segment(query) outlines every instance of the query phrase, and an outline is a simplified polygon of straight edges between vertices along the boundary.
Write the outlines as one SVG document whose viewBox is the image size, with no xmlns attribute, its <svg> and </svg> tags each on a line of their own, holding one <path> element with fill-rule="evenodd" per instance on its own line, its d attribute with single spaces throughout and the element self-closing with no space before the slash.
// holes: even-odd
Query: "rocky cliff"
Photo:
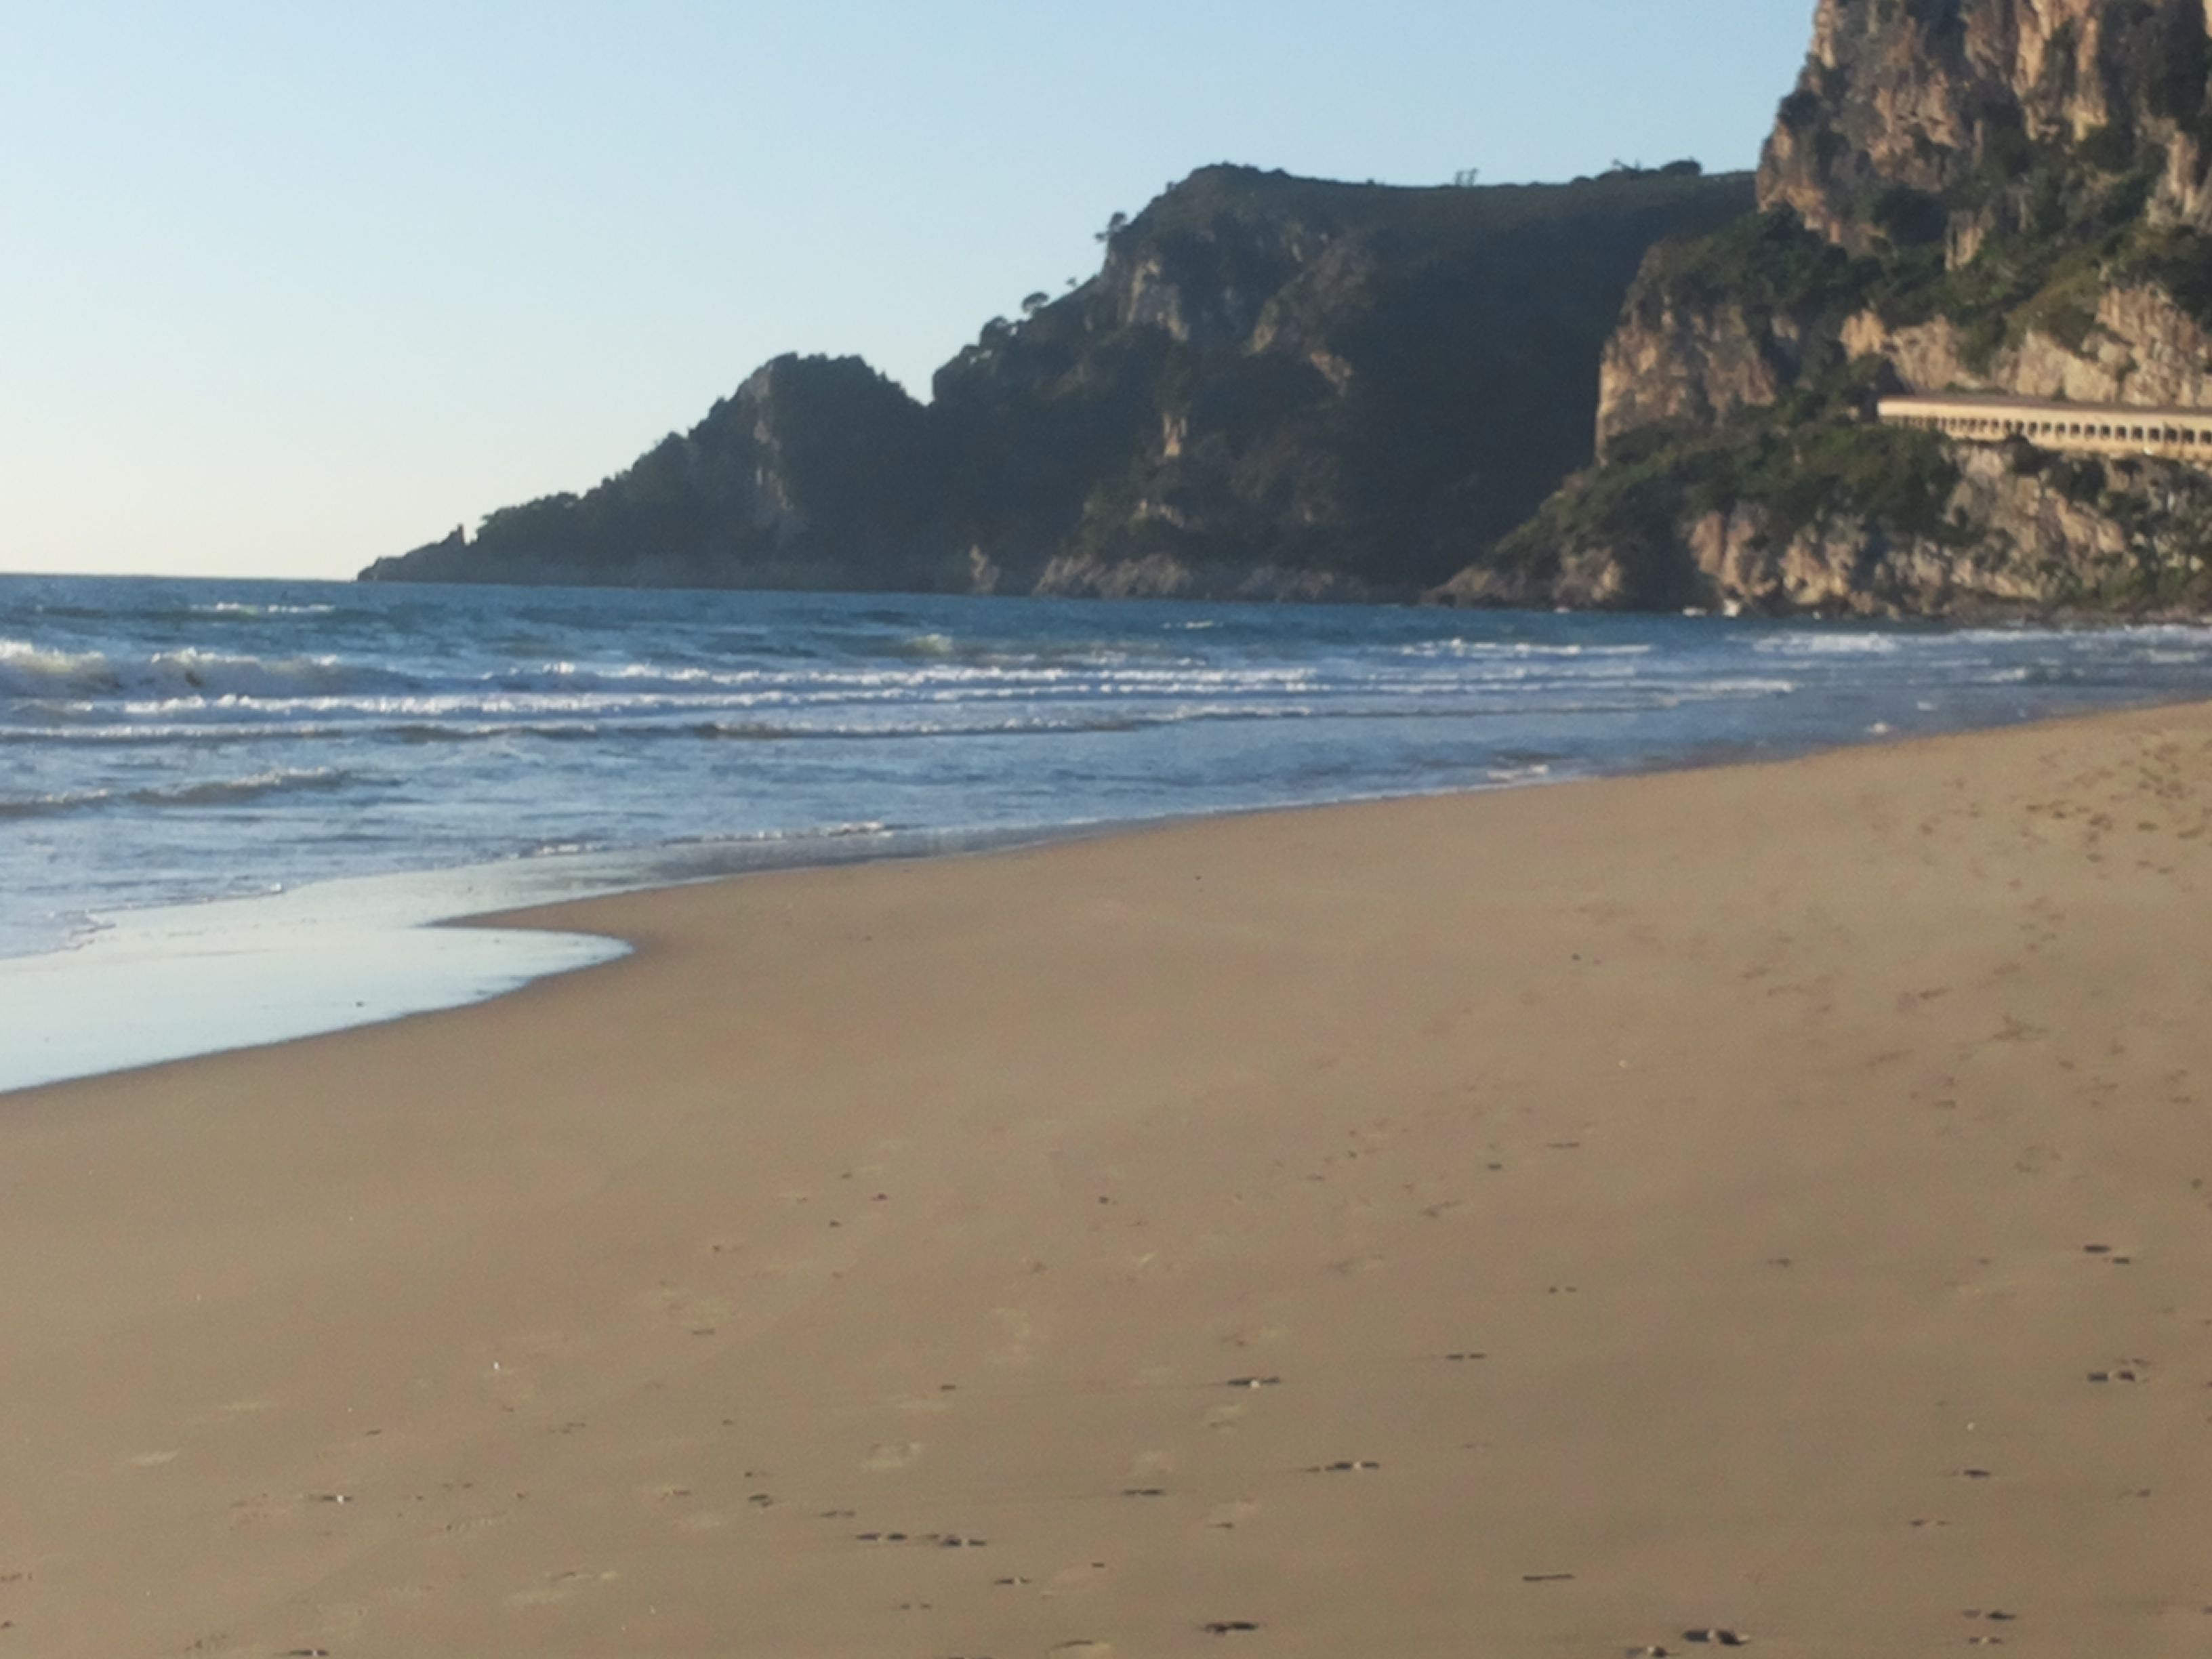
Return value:
<svg viewBox="0 0 2212 1659">
<path fill-rule="evenodd" d="M 1461 602 L 1685 603 L 1770 609 L 1925 612 L 1976 606 L 2198 605 L 2205 599 L 2201 473 L 2150 459 L 2052 470 L 2031 455 L 1949 450 L 1940 440 L 1869 426 L 1873 398 L 1886 391 L 1968 390 L 2142 404 L 2212 405 L 2212 64 L 2205 0 L 1820 0 L 1808 66 L 1780 111 L 1759 173 L 1759 214 L 1708 238 L 1658 247 L 1647 260 L 1603 356 L 1598 420 L 1601 466 L 1572 481 L 1528 526 L 1441 591 Z"/>
<path fill-rule="evenodd" d="M 1036 296 L 1020 321 L 998 320 L 938 375 L 927 406 L 854 360 L 781 360 L 758 372 L 690 433 L 669 438 L 597 489 L 494 512 L 481 527 L 373 566 L 368 578 L 1322 599 L 1413 596 L 1490 548 L 1594 453 L 1600 356 L 1646 252 L 1658 240 L 1714 230 L 1751 208 L 1750 177 L 1706 178 L 1685 166 L 1548 186 L 1414 189 L 1327 183 L 1231 167 L 1204 169 L 1110 232 L 1101 273 L 1057 301 Z"/>
</svg>

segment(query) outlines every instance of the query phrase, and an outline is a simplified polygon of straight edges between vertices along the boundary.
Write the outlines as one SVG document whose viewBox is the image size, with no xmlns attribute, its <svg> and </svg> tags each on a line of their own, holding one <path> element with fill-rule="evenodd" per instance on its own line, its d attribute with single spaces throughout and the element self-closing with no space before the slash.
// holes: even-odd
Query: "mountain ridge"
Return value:
<svg viewBox="0 0 2212 1659">
<path fill-rule="evenodd" d="M 1109 234 L 1100 274 L 1017 320 L 996 319 L 937 374 L 926 406 L 854 359 L 780 358 L 757 371 L 689 432 L 672 435 L 594 489 L 497 510 L 480 527 L 369 567 L 368 580 L 498 580 L 1317 599 L 1408 599 L 1437 584 L 1527 516 L 1554 484 L 1590 458 L 1598 356 L 1645 250 L 1662 237 L 1715 228 L 1750 205 L 1749 174 L 1708 177 L 1687 163 L 1549 185 L 1407 187 L 1335 183 L 1227 166 L 1202 168 Z"/>
</svg>

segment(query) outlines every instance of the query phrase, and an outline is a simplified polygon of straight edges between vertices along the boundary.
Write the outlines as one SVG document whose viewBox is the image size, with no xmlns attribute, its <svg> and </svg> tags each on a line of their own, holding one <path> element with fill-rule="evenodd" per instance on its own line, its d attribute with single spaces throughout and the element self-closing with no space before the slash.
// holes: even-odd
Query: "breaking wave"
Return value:
<svg viewBox="0 0 2212 1659">
<path fill-rule="evenodd" d="M 228 806 L 289 792 L 337 790 L 356 781 L 355 775 L 335 768 L 276 769 L 246 776 L 120 789 L 100 788 L 23 796 L 0 793 L 0 820 L 50 817 L 124 806 L 186 809 Z"/>
<path fill-rule="evenodd" d="M 259 698 L 327 695 L 405 683 L 403 678 L 383 669 L 348 665 L 334 655 L 302 655 L 275 659 L 220 653 L 189 646 L 135 658 L 113 656 L 100 651 L 74 652 L 47 648 L 18 639 L 0 639 L 0 700 L 112 700 L 150 696 Z"/>
</svg>

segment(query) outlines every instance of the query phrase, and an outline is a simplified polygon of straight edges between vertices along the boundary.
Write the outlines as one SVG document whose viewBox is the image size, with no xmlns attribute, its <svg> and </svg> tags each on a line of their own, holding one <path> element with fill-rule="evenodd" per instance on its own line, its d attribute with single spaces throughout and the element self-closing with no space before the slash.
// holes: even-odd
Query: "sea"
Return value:
<svg viewBox="0 0 2212 1659">
<path fill-rule="evenodd" d="M 1750 758 L 2212 696 L 2212 632 L 2186 626 L 1982 627 L 1388 608 L 0 576 L 0 1090 L 294 1036 L 479 1000 L 620 952 L 604 939 L 429 924 L 544 901 L 786 865 L 978 849 L 1194 815 L 1440 792 L 1494 789 Z"/>
</svg>

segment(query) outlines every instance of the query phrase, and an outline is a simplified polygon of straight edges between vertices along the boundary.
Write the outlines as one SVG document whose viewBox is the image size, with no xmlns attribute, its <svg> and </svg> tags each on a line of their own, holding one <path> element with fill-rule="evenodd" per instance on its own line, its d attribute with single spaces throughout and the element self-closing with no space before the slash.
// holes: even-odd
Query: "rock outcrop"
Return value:
<svg viewBox="0 0 2212 1659">
<path fill-rule="evenodd" d="M 2087 171 L 2151 175 L 2148 210 L 2156 221 L 2206 229 L 2204 94 L 2208 60 L 2206 0 L 1819 0 L 1812 50 L 1796 90 L 1785 100 L 1759 170 L 1761 204 L 1787 210 L 1827 240 L 1862 254 L 1911 244 L 1942 243 L 1954 266 L 1969 264 L 1993 236 L 2035 229 L 2051 203 L 2040 194 L 2067 184 L 2034 164 L 2039 154 L 2069 157 Z"/>
</svg>

